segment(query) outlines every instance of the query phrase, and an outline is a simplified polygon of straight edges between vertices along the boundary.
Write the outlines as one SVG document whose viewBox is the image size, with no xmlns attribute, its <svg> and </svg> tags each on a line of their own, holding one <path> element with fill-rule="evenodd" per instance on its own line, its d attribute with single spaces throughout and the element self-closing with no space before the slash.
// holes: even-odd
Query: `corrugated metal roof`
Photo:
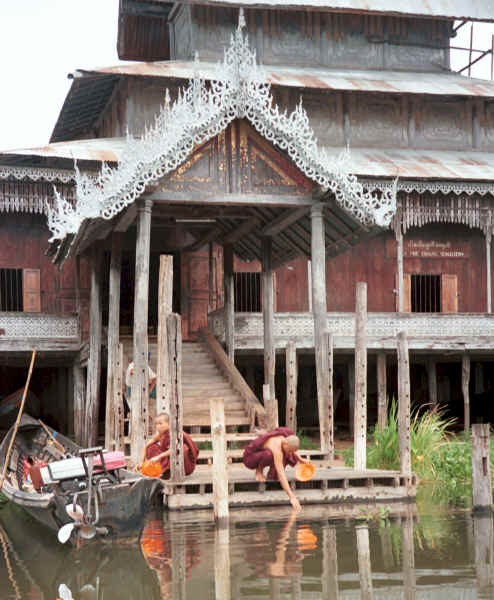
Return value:
<svg viewBox="0 0 494 600">
<path fill-rule="evenodd" d="M 432 73 L 393 71 L 349 70 L 318 69 L 289 67 L 262 66 L 267 80 L 270 84 L 291 87 L 353 91 L 442 95 L 494 97 L 494 82 L 487 80 L 469 78 L 455 73 Z M 132 76 L 166 78 L 189 79 L 194 77 L 195 71 L 194 61 L 166 61 L 162 62 L 147 62 L 101 68 L 94 70 L 78 70 L 72 75 L 82 83 L 85 78 L 92 78 L 100 76 Z M 197 70 L 201 78 L 212 79 L 217 72 L 217 63 L 200 62 Z"/>
<path fill-rule="evenodd" d="M 0 152 L 0 162 L 3 157 L 11 158 L 29 156 L 45 158 L 60 158 L 78 160 L 113 162 L 118 162 L 126 142 L 125 138 L 103 138 L 99 139 L 82 140 L 54 143 L 39 147 L 23 149 L 17 149 Z M 12 159 L 8 162 L 12 165 Z"/>
<path fill-rule="evenodd" d="M 442 17 L 452 19 L 463 19 L 487 21 L 494 21 L 494 0 L 387 0 L 330 0 L 326 2 L 319 0 L 263 0 L 208 0 L 208 5 L 239 6 L 257 8 L 279 8 L 292 9 L 309 8 L 324 11 L 330 11 L 376 13 L 384 13 L 392 15 L 405 15 L 429 17 Z M 203 0 L 187 0 L 191 3 L 203 3 Z"/>
</svg>

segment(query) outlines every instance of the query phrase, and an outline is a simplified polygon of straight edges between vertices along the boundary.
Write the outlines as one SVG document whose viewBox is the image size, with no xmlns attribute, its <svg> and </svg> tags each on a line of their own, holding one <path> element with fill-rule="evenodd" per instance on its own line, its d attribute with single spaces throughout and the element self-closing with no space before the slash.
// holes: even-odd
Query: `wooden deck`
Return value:
<svg viewBox="0 0 494 600">
<path fill-rule="evenodd" d="M 293 469 L 287 468 L 288 479 L 301 504 L 321 504 L 405 501 L 415 499 L 417 481 L 414 474 L 410 480 L 400 475 L 399 471 L 369 470 L 358 471 L 350 468 L 321 466 L 316 465 L 316 474 L 310 482 L 295 481 Z M 238 464 L 228 464 L 229 498 L 230 507 L 269 506 L 290 504 L 278 481 L 269 481 L 262 483 L 255 480 L 254 472 Z M 164 504 L 169 510 L 196 509 L 212 508 L 212 469 L 206 465 L 198 465 L 196 471 L 182 482 L 164 481 Z"/>
</svg>

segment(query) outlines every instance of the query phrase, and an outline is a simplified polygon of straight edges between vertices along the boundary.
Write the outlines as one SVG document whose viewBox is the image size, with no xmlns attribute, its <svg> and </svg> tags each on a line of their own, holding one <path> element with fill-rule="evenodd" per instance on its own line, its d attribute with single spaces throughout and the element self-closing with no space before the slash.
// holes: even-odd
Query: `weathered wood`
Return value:
<svg viewBox="0 0 494 600">
<path fill-rule="evenodd" d="M 416 600 L 416 576 L 415 571 L 414 548 L 413 525 L 413 519 L 411 515 L 407 515 L 402 521 L 401 531 L 402 537 L 402 561 L 404 589 L 404 600 Z"/>
<path fill-rule="evenodd" d="M 206 205 L 245 206 L 251 206 L 258 207 L 262 206 L 273 207 L 288 207 L 311 206 L 317 201 L 310 195 L 270 194 L 257 194 L 251 193 L 247 194 L 235 193 L 207 194 L 209 193 L 188 191 L 184 192 L 172 191 L 157 191 L 146 197 L 158 205 L 161 204 L 185 204 L 189 205 L 196 204 Z"/>
<path fill-rule="evenodd" d="M 213 482 L 213 507 L 215 520 L 222 526 L 226 525 L 229 515 L 228 490 L 227 456 L 225 417 L 224 402 L 223 398 L 210 398 L 210 403 L 211 433 L 213 453 L 212 478 Z"/>
<path fill-rule="evenodd" d="M 322 584 L 322 600 L 338 600 L 339 595 L 338 584 L 338 574 L 337 543 L 336 530 L 334 527 L 324 526 L 322 530 L 322 576 L 321 580 Z"/>
<path fill-rule="evenodd" d="M 398 423 L 400 458 L 400 469 L 403 476 L 411 477 L 411 458 L 410 425 L 410 374 L 408 345 L 406 333 L 402 331 L 398 335 L 397 343 L 398 363 Z"/>
<path fill-rule="evenodd" d="M 214 246 L 213 242 L 210 242 L 208 248 L 208 309 L 208 313 L 212 312 L 216 309 L 215 296 L 215 263 Z"/>
<path fill-rule="evenodd" d="M 115 414 L 113 421 L 114 426 L 113 437 L 115 450 L 125 451 L 125 444 L 124 440 L 125 436 L 124 428 L 125 422 L 125 417 L 123 391 L 124 381 L 124 367 L 123 344 L 119 343 L 117 351 L 117 356 L 114 365 L 115 370 L 113 390 L 114 398 L 113 403 Z"/>
<path fill-rule="evenodd" d="M 367 353 L 366 336 L 367 306 L 367 284 L 364 282 L 358 282 L 356 290 L 356 314 L 355 337 L 355 379 L 354 444 L 354 467 L 357 469 L 366 469 L 367 420 Z"/>
<path fill-rule="evenodd" d="M 296 433 L 297 430 L 297 395 L 298 373 L 298 367 L 295 342 L 291 340 L 287 343 L 286 350 L 286 418 L 285 420 L 286 426 Z"/>
<path fill-rule="evenodd" d="M 437 404 L 438 400 L 437 389 L 437 361 L 431 358 L 427 362 L 427 373 L 428 383 L 429 399 L 429 403 L 433 406 Z"/>
<path fill-rule="evenodd" d="M 332 460 L 334 457 L 334 418 L 335 408 L 334 385 L 334 342 L 332 333 L 326 333 L 326 346 L 328 353 L 328 366 L 327 364 L 328 372 L 328 409 L 327 409 L 329 421 L 328 422 L 328 427 L 329 443 L 328 450 L 326 454 L 327 459 Z M 336 398 L 337 401 L 338 396 Z"/>
<path fill-rule="evenodd" d="M 101 251 L 94 245 L 91 252 L 90 269 L 90 319 L 89 342 L 89 359 L 87 371 L 87 395 L 85 409 L 85 429 L 83 439 L 84 445 L 93 446 L 97 445 L 100 392 L 101 356 L 102 332 L 101 263 Z"/>
<path fill-rule="evenodd" d="M 314 340 L 316 375 L 319 424 L 320 432 L 321 450 L 328 453 L 334 452 L 331 444 L 329 403 L 329 387 L 327 367 L 328 356 L 327 339 L 326 267 L 325 244 L 325 227 L 322 203 L 311 207 L 311 276 L 312 298 L 312 308 L 314 323 Z"/>
<path fill-rule="evenodd" d="M 367 525 L 360 525 L 355 528 L 356 532 L 359 573 L 360 585 L 360 596 L 361 600 L 372 600 L 373 596 L 372 578 L 369 541 L 369 531 Z"/>
<path fill-rule="evenodd" d="M 490 453 L 490 424 L 472 424 L 472 480 L 473 502 L 473 509 L 479 511 L 485 510 L 490 512 L 492 508 L 492 493 L 491 476 Z"/>
<path fill-rule="evenodd" d="M 285 211 L 261 229 L 260 235 L 267 236 L 273 236 L 277 235 L 308 213 L 309 207 L 305 207 L 305 206 Z"/>
<path fill-rule="evenodd" d="M 266 412 L 266 416 L 267 426 L 268 430 L 278 427 L 279 420 L 278 417 L 278 407 L 276 398 L 271 394 L 271 389 L 269 384 L 263 384 L 263 397 L 264 407 Z"/>
<path fill-rule="evenodd" d="M 464 406 L 464 430 L 465 432 L 469 431 L 470 427 L 470 399 L 469 394 L 470 372 L 470 357 L 467 353 L 462 356 L 462 375 L 461 379 L 462 383 L 462 390 Z"/>
<path fill-rule="evenodd" d="M 398 312 L 402 313 L 404 310 L 404 284 L 403 261 L 403 234 L 401 229 L 401 225 L 398 221 L 395 232 L 397 244 L 397 282 L 398 290 L 397 288 L 398 300 Z"/>
<path fill-rule="evenodd" d="M 185 525 L 171 526 L 170 538 L 171 548 L 171 571 L 172 575 L 171 588 L 171 595 L 167 589 L 169 599 L 170 597 L 174 600 L 187 600 L 186 582 L 187 570 L 187 542 L 185 529 Z"/>
<path fill-rule="evenodd" d="M 235 312 L 234 301 L 234 254 L 232 245 L 226 245 L 223 249 L 223 262 L 224 280 L 224 305 L 225 327 L 225 340 L 227 353 L 230 360 L 234 363 L 234 355 L 235 351 L 234 340 Z"/>
<path fill-rule="evenodd" d="M 169 370 L 168 347 L 166 318 L 172 311 L 173 287 L 173 257 L 168 255 L 161 255 L 160 260 L 158 290 L 158 320 L 157 343 L 157 367 L 156 400 L 156 415 L 164 412 L 169 413 L 170 407 L 170 387 Z"/>
<path fill-rule="evenodd" d="M 473 514 L 474 547 L 477 593 L 477 598 L 490 598 L 494 597 L 494 549 L 493 544 L 494 540 L 493 521 L 492 514 L 483 515 Z"/>
<path fill-rule="evenodd" d="M 136 249 L 134 308 L 133 337 L 133 354 L 134 372 L 131 389 L 131 457 L 136 464 L 141 460 L 148 430 L 149 385 L 148 376 L 148 315 L 149 293 L 149 268 L 152 202 L 148 199 L 138 201 L 137 214 L 137 226 Z"/>
<path fill-rule="evenodd" d="M 169 373 L 170 381 L 170 470 L 171 479 L 175 482 L 181 482 L 185 479 L 183 446 L 183 413 L 182 380 L 181 374 L 182 364 L 182 347 L 181 320 L 179 315 L 172 313 L 166 317 L 168 345 Z"/>
<path fill-rule="evenodd" d="M 252 233 L 255 229 L 259 227 L 260 220 L 256 217 L 251 217 L 242 223 L 234 229 L 226 234 L 222 237 L 221 241 L 224 245 L 233 244 L 239 241 L 244 237 Z"/>
<path fill-rule="evenodd" d="M 73 373 L 74 397 L 74 432 L 75 442 L 79 445 L 83 445 L 85 432 L 84 430 L 85 408 L 85 401 L 86 395 L 84 373 L 83 369 L 80 365 L 78 358 L 73 364 L 72 369 Z"/>
<path fill-rule="evenodd" d="M 214 559 L 215 571 L 215 600 L 228 600 L 232 597 L 231 590 L 230 550 L 230 533 L 228 527 L 216 527 L 215 532 Z"/>
<path fill-rule="evenodd" d="M 105 422 L 105 448 L 113 450 L 115 445 L 115 440 L 113 436 L 115 431 L 116 407 L 114 404 L 115 395 L 115 372 L 118 352 L 120 325 L 120 304 L 121 264 L 122 242 L 121 234 L 113 232 L 112 239 L 109 280 L 109 303 L 108 322 L 107 345 L 107 376 L 106 399 Z"/>
<path fill-rule="evenodd" d="M 123 232 L 127 231 L 130 226 L 135 220 L 137 216 L 137 206 L 135 202 L 130 204 L 127 209 L 123 212 L 118 221 L 116 225 L 114 230 L 117 232 Z"/>
<path fill-rule="evenodd" d="M 355 409 L 355 364 L 354 360 L 350 360 L 347 366 L 348 385 L 349 403 L 349 431 L 352 438 L 354 435 Z"/>
<path fill-rule="evenodd" d="M 382 430 L 386 427 L 387 411 L 387 383 L 386 360 L 386 354 L 383 352 L 379 352 L 377 356 L 377 378 L 378 400 L 378 418 L 377 423 L 379 428 Z"/>
<path fill-rule="evenodd" d="M 276 359 L 275 354 L 274 327 L 274 290 L 273 279 L 272 256 L 272 238 L 268 237 L 262 237 L 262 286 L 263 300 L 262 304 L 263 318 L 264 363 L 264 383 L 270 385 L 270 394 L 272 399 L 276 398 L 275 387 L 275 363 Z"/>
<path fill-rule="evenodd" d="M 491 259 L 491 250 L 492 230 L 490 226 L 486 234 L 486 267 L 487 299 L 486 297 L 487 305 L 487 313 L 492 313 L 492 282 Z"/>
</svg>

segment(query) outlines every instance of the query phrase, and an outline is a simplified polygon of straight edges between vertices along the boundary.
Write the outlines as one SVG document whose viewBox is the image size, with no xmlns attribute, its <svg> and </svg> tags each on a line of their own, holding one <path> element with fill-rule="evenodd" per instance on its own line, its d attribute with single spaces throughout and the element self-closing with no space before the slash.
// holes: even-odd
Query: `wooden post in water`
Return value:
<svg viewBox="0 0 494 600">
<path fill-rule="evenodd" d="M 464 431 L 468 432 L 470 428 L 470 404 L 469 393 L 470 371 L 470 356 L 467 354 L 463 354 L 462 359 L 462 391 L 464 403 Z"/>
<path fill-rule="evenodd" d="M 105 448 L 111 450 L 115 450 L 115 442 L 114 435 L 115 431 L 116 409 L 114 404 L 115 396 L 115 381 L 116 365 L 118 358 L 120 312 L 121 257 L 122 245 L 122 234 L 114 231 L 112 234 L 109 281 L 109 303 L 108 322 L 107 345 L 107 377 L 106 400 L 105 423 Z"/>
<path fill-rule="evenodd" d="M 404 600 L 416 600 L 416 580 L 414 554 L 413 521 L 412 514 L 408 514 L 402 521 L 401 531 L 402 535 L 402 560 L 404 591 Z"/>
<path fill-rule="evenodd" d="M 400 456 L 400 468 L 401 474 L 407 477 L 411 477 L 411 456 L 410 433 L 410 375 L 408 345 L 406 332 L 402 331 L 398 334 L 397 344 L 398 364 L 398 425 Z"/>
<path fill-rule="evenodd" d="M 338 586 L 338 574 L 337 545 L 336 530 L 334 527 L 324 526 L 322 530 L 322 579 L 322 600 L 338 600 L 339 593 Z"/>
<path fill-rule="evenodd" d="M 494 597 L 494 559 L 493 536 L 493 520 L 491 514 L 480 515 L 475 513 L 473 516 L 473 525 L 475 549 L 475 564 L 478 598 L 490 598 Z"/>
<path fill-rule="evenodd" d="M 354 360 L 350 360 L 347 366 L 348 382 L 349 403 L 348 407 L 349 411 L 349 428 L 350 436 L 353 437 L 354 436 L 355 404 L 355 364 Z"/>
<path fill-rule="evenodd" d="M 223 249 L 224 290 L 224 305 L 225 327 L 225 338 L 226 352 L 233 363 L 235 350 L 234 343 L 234 319 L 235 315 L 234 310 L 234 257 L 233 246 L 230 244 L 226 244 Z"/>
<path fill-rule="evenodd" d="M 181 373 L 182 361 L 182 346 L 181 319 L 179 315 L 172 313 L 167 316 L 166 322 L 168 343 L 169 372 L 170 380 L 170 476 L 172 481 L 177 482 L 182 482 L 185 477 L 184 466 L 183 443 L 183 410 L 182 387 Z"/>
<path fill-rule="evenodd" d="M 427 361 L 427 373 L 428 381 L 429 399 L 429 403 L 434 406 L 438 403 L 437 388 L 437 363 L 435 359 L 429 358 Z"/>
<path fill-rule="evenodd" d="M 215 567 L 215 600 L 231 600 L 231 581 L 230 558 L 230 535 L 229 528 L 218 526 L 215 531 L 214 561 Z"/>
<path fill-rule="evenodd" d="M 356 289 L 355 342 L 355 402 L 354 445 L 354 469 L 363 471 L 366 467 L 366 444 L 367 422 L 367 343 L 366 336 L 367 306 L 367 284 L 364 282 L 359 282 Z"/>
<path fill-rule="evenodd" d="M 472 480 L 473 502 L 473 510 L 479 512 L 486 511 L 490 512 L 492 509 L 492 494 L 491 477 L 490 454 L 490 424 L 472 424 Z"/>
<path fill-rule="evenodd" d="M 297 396 L 298 370 L 296 348 L 294 341 L 290 340 L 287 344 L 286 349 L 286 426 L 296 433 L 297 431 Z"/>
<path fill-rule="evenodd" d="M 101 360 L 102 328 L 101 283 L 101 251 L 94 245 L 91 251 L 90 274 L 90 304 L 89 357 L 87 372 L 86 402 L 84 423 L 85 429 L 83 437 L 84 445 L 89 446 L 96 446 L 97 442 L 99 419 Z"/>
<path fill-rule="evenodd" d="M 371 566 L 369 539 L 369 531 L 367 525 L 358 525 L 356 527 L 357 549 L 359 570 L 360 586 L 360 596 L 361 600 L 373 600 L 373 594 Z"/>
<path fill-rule="evenodd" d="M 210 398 L 210 405 L 211 431 L 213 453 L 212 475 L 213 481 L 213 502 L 214 516 L 220 527 L 227 523 L 229 516 L 228 473 L 226 453 L 226 433 L 224 403 L 224 398 Z"/>
<path fill-rule="evenodd" d="M 378 399 L 378 418 L 377 422 L 380 430 L 384 429 L 386 425 L 387 413 L 387 389 L 386 358 L 386 354 L 383 352 L 379 352 L 377 356 L 377 377 Z"/>
<path fill-rule="evenodd" d="M 186 533 L 183 525 L 175 526 L 171 527 L 170 537 L 171 545 L 171 555 L 172 593 L 170 597 L 174 600 L 187 600 L 186 587 L 187 552 L 186 551 Z"/>
<path fill-rule="evenodd" d="M 276 398 L 271 395 L 271 390 L 269 384 L 263 384 L 263 398 L 264 406 L 266 411 L 267 425 L 268 430 L 278 427 L 278 408 Z"/>
<path fill-rule="evenodd" d="M 149 269 L 152 201 L 147 199 L 137 201 L 137 227 L 134 302 L 133 345 L 133 354 L 132 358 L 134 366 L 131 389 L 131 456 L 133 461 L 136 465 L 141 461 L 148 429 L 149 386 L 148 369 L 148 311 L 149 289 Z"/>
<path fill-rule="evenodd" d="M 273 401 L 276 397 L 275 386 L 275 365 L 276 359 L 275 352 L 274 329 L 274 290 L 273 279 L 272 256 L 272 237 L 262 237 L 262 263 L 263 321 L 264 361 L 264 383 L 270 385 L 270 396 Z"/>
<path fill-rule="evenodd" d="M 156 415 L 164 412 L 169 413 L 170 409 L 170 385 L 167 328 L 166 321 L 168 315 L 172 313 L 173 287 L 173 257 L 169 255 L 160 255 L 158 291 L 158 321 L 157 344 L 157 376 L 156 399 Z"/>
</svg>

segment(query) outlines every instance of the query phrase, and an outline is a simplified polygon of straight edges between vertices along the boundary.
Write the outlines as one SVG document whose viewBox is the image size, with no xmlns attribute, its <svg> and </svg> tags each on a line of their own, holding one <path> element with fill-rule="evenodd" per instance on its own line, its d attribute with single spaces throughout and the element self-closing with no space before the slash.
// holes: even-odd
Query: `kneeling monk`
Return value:
<svg viewBox="0 0 494 600">
<path fill-rule="evenodd" d="M 245 448 L 243 456 L 243 462 L 246 467 L 250 469 L 255 469 L 256 473 L 256 479 L 261 482 L 266 481 L 263 472 L 264 468 L 269 467 L 267 478 L 273 480 L 279 479 L 282 488 L 287 494 L 293 507 L 300 511 L 300 504 L 290 487 L 285 472 L 285 468 L 287 464 L 294 466 L 299 462 L 304 463 L 308 462 L 301 458 L 297 453 L 299 446 L 299 438 L 289 428 L 283 427 L 279 427 L 258 437 L 254 440 Z"/>
<path fill-rule="evenodd" d="M 162 478 L 167 477 L 170 467 L 170 444 L 169 415 L 165 413 L 160 413 L 155 419 L 156 434 L 146 443 L 144 450 L 143 461 L 148 460 L 152 462 L 160 462 L 162 469 Z M 186 432 L 183 432 L 183 442 L 184 465 L 185 475 L 189 475 L 194 471 L 199 453 L 199 450 L 193 440 Z"/>
</svg>

